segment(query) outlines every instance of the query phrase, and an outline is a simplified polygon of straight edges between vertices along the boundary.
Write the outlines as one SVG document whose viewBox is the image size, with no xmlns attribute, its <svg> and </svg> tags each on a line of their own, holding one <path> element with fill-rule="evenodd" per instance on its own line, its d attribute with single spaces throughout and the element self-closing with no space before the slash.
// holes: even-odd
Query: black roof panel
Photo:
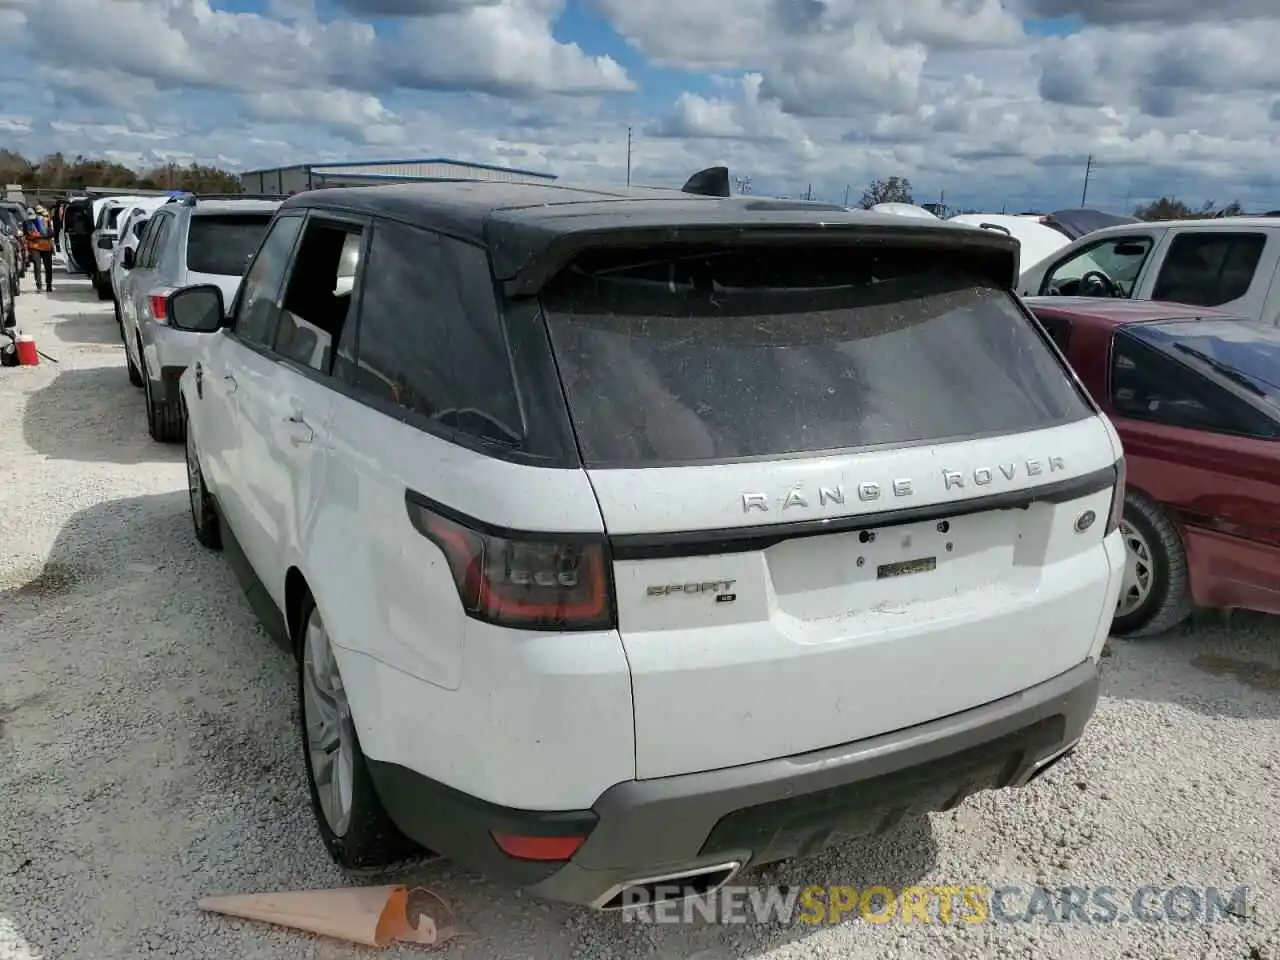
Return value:
<svg viewBox="0 0 1280 960">
<path fill-rule="evenodd" d="M 302 192 L 285 201 L 280 209 L 323 208 L 357 214 L 379 215 L 430 228 L 489 247 L 498 279 L 510 280 L 547 249 L 575 237 L 588 244 L 590 235 L 631 233 L 646 241 L 677 240 L 691 232 L 776 231 L 818 233 L 839 230 L 877 238 L 927 238 L 930 248 L 981 249 L 997 256 L 1011 256 L 1010 271 L 1016 274 L 1018 243 L 1005 236 L 959 224 L 853 210 L 822 203 L 743 196 L 720 198 L 689 194 L 673 189 L 579 185 L 562 183 L 524 184 L 489 181 L 457 181 L 326 188 Z"/>
</svg>

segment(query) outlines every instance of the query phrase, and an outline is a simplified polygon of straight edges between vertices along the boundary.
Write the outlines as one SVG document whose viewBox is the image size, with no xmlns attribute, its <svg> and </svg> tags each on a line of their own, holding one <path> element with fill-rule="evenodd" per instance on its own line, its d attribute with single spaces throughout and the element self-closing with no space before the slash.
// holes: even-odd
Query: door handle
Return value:
<svg viewBox="0 0 1280 960">
<path fill-rule="evenodd" d="M 314 433 L 311 427 L 298 414 L 284 419 L 285 431 L 290 441 L 296 445 L 310 443 L 314 437 Z"/>
<path fill-rule="evenodd" d="M 236 380 L 231 375 L 224 375 L 222 379 L 225 387 L 228 393 L 232 393 L 236 390 L 237 386 Z"/>
</svg>

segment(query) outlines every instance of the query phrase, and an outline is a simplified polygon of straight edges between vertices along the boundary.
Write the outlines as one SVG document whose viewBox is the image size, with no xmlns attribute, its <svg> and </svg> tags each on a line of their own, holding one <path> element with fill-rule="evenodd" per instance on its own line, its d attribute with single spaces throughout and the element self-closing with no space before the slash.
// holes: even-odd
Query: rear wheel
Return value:
<svg viewBox="0 0 1280 960">
<path fill-rule="evenodd" d="M 121 308 L 118 299 L 113 299 L 113 310 L 115 319 L 122 342 L 125 338 Z"/>
<path fill-rule="evenodd" d="M 109 278 L 100 273 L 96 273 L 93 278 L 93 283 L 97 296 L 100 301 L 105 301 L 112 298 L 112 292 Z"/>
<path fill-rule="evenodd" d="M 357 736 L 349 704 L 324 622 L 309 595 L 302 603 L 295 640 L 299 653 L 299 680 L 301 736 L 314 816 L 326 849 L 339 865 L 353 870 L 387 866 L 412 852 L 412 845 L 391 822 L 375 790 Z"/>
<path fill-rule="evenodd" d="M 129 382 L 136 387 L 143 387 L 143 377 L 126 348 L 125 355 Z"/>
<path fill-rule="evenodd" d="M 221 548 L 220 526 L 212 498 L 205 485 L 197 451 L 191 431 L 188 428 L 186 440 L 186 459 L 189 493 L 189 501 L 195 534 L 199 543 L 211 549 Z"/>
<path fill-rule="evenodd" d="M 155 383 L 145 368 L 146 360 L 139 343 L 139 353 L 143 367 L 139 372 L 142 377 L 148 427 L 149 433 L 154 440 L 165 443 L 174 443 L 182 440 L 185 432 L 185 422 L 180 404 L 167 402 L 155 396 Z"/>
<path fill-rule="evenodd" d="M 1120 528 L 1126 549 L 1125 573 L 1111 632 L 1116 636 L 1134 638 L 1152 636 L 1172 630 L 1189 616 L 1192 608 L 1188 567 L 1185 552 L 1177 529 L 1157 504 L 1132 491 L 1127 494 Z"/>
</svg>

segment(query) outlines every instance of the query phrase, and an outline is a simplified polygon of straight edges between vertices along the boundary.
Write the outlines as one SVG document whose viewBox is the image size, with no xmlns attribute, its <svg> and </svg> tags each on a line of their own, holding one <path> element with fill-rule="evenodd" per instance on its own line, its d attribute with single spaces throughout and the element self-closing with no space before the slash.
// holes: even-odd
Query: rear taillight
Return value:
<svg viewBox="0 0 1280 960">
<path fill-rule="evenodd" d="M 1104 535 L 1108 535 L 1118 529 L 1123 513 L 1125 498 L 1126 470 L 1124 457 L 1116 462 L 1116 479 L 1106 527 Z"/>
<path fill-rule="evenodd" d="M 149 306 L 150 312 L 154 321 L 161 324 L 167 324 L 167 305 L 168 299 L 166 294 L 153 294 L 149 296 Z"/>
<path fill-rule="evenodd" d="M 439 547 L 447 559 L 462 605 L 469 616 L 489 623 L 516 628 L 572 631 L 610 629 L 615 623 L 608 552 L 602 535 L 495 534 L 441 514 L 439 507 L 426 505 L 411 495 L 406 501 L 412 525 Z"/>
</svg>

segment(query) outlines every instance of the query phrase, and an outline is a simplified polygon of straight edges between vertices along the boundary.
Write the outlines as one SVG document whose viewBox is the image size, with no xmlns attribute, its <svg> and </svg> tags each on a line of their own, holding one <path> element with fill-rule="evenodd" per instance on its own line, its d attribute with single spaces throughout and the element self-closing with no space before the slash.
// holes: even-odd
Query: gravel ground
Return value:
<svg viewBox="0 0 1280 960">
<path fill-rule="evenodd" d="M 60 276 L 52 297 L 27 290 L 18 302 L 20 323 L 57 362 L 0 371 L 0 874 L 0 960 L 131 958 L 153 953 L 191 958 L 343 958 L 373 955 L 332 941 L 199 913 L 194 901 L 208 894 L 335 886 L 348 882 L 327 859 L 311 821 L 293 726 L 292 667 L 256 625 L 223 558 L 197 548 L 189 526 L 180 449 L 156 445 L 145 435 L 142 396 L 129 385 L 109 306 L 98 302 L 84 281 Z M 1229 622 L 1210 617 L 1159 643 L 1112 643 L 1102 705 L 1080 750 L 1027 790 L 972 798 L 956 811 L 905 827 L 885 843 L 842 845 L 808 861 L 750 875 L 748 884 L 1114 886 L 1122 902 L 1143 885 L 1251 887 L 1246 918 L 1184 923 L 874 924 L 853 914 L 834 926 L 786 923 L 652 925 L 531 901 L 444 864 L 419 865 L 386 879 L 428 886 L 442 895 L 474 933 L 443 952 L 467 958 L 799 958 L 1148 957 L 1280 960 L 1280 621 L 1239 614 Z M 389 955 L 420 955 L 422 948 L 403 947 Z"/>
</svg>

